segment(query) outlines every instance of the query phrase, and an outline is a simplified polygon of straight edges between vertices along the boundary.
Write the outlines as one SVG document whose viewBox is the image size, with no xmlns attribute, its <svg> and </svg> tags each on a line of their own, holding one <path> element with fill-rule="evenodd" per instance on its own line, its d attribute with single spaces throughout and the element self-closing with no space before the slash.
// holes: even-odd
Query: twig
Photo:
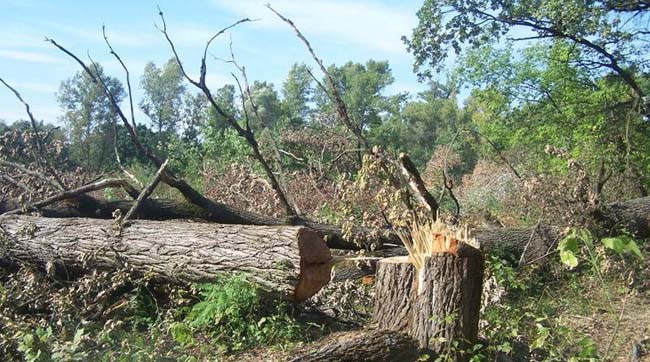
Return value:
<svg viewBox="0 0 650 362">
<path fill-rule="evenodd" d="M 126 226 L 129 220 L 135 215 L 142 204 L 152 193 L 160 181 L 162 174 L 167 166 L 169 159 L 164 161 L 164 162 L 157 172 L 152 180 L 141 192 L 132 206 L 124 217 L 121 222 L 121 227 Z"/>
<path fill-rule="evenodd" d="M 109 49 L 111 54 L 116 58 L 121 65 L 126 75 L 126 80 L 129 99 L 130 110 L 130 114 L 133 128 L 137 135 L 137 128 L 134 114 L 134 110 L 132 94 L 132 89 L 130 81 L 130 75 L 129 71 L 127 67 L 120 57 L 114 50 L 107 37 L 106 32 L 105 26 L 102 26 L 102 31 L 105 42 Z"/>
<path fill-rule="evenodd" d="M 521 268 L 525 261 L 525 255 L 532 241 L 535 234 L 536 234 L 539 227 L 541 223 L 541 220 L 539 220 L 536 225 L 531 232 L 529 239 L 524 248 L 518 262 L 518 268 Z"/>
<path fill-rule="evenodd" d="M 621 310 L 621 311 L 617 319 L 616 325 L 614 331 L 610 340 L 607 346 L 605 354 L 603 360 L 607 361 L 610 352 L 614 341 L 620 327 L 621 322 L 624 315 L 627 301 L 628 297 L 630 293 L 628 292 L 625 296 Z"/>
</svg>

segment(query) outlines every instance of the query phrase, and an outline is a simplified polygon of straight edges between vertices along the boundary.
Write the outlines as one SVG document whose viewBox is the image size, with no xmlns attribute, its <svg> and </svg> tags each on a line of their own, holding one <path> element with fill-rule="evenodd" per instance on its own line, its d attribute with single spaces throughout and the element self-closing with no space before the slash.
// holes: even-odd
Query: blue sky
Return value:
<svg viewBox="0 0 650 362">
<path fill-rule="evenodd" d="M 131 70 L 133 83 L 137 86 L 145 64 L 150 60 L 160 65 L 172 56 L 161 34 L 153 26 L 158 22 L 156 5 L 160 5 L 165 14 L 169 31 L 189 72 L 197 75 L 200 55 L 206 40 L 216 31 L 243 17 L 259 19 L 239 26 L 230 33 L 238 62 L 245 66 L 250 80 L 264 80 L 273 82 L 278 90 L 293 62 L 304 62 L 315 68 L 306 50 L 289 27 L 278 19 L 263 6 L 268 0 L 133 1 L 114 0 L 110 2 L 88 1 L 0 0 L 0 76 L 15 87 L 31 105 L 36 118 L 55 123 L 60 113 L 55 94 L 61 81 L 70 77 L 79 69 L 75 63 L 44 40 L 48 36 L 85 59 L 87 51 L 103 66 L 108 74 L 125 80 L 119 64 L 109 55 L 101 34 L 102 24 L 106 25 L 110 41 Z M 389 1 L 367 0 L 355 1 L 333 0 L 316 0 L 304 1 L 278 0 L 269 2 L 274 8 L 292 19 L 308 38 L 326 64 L 341 64 L 347 61 L 364 62 L 369 59 L 389 60 L 396 81 L 388 92 L 409 91 L 413 93 L 425 89 L 412 72 L 412 57 L 406 51 L 399 37 L 408 35 L 417 22 L 416 14 L 422 0 Z M 26 117 L 22 105 L 4 88 L 0 88 L 0 119 L 10 121 Z M 213 89 L 232 82 L 230 65 L 212 59 L 208 65 L 208 83 Z M 229 37 L 223 35 L 210 49 L 216 57 L 227 58 Z M 134 95 L 137 101 L 141 92 L 136 88 Z M 147 121 L 140 112 L 138 121 Z"/>
</svg>

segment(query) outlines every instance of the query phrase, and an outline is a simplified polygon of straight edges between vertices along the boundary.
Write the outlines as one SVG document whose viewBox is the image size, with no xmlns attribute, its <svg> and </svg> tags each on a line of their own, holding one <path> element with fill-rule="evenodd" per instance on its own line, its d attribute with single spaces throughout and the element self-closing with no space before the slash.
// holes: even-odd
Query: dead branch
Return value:
<svg viewBox="0 0 650 362">
<path fill-rule="evenodd" d="M 439 206 L 434 197 L 429 192 L 424 184 L 419 172 L 406 153 L 400 153 L 399 158 L 402 174 L 406 177 L 413 192 L 418 198 L 421 204 L 430 212 L 433 219 L 436 220 Z"/>
<path fill-rule="evenodd" d="M 26 112 L 30 120 L 31 125 L 34 132 L 36 143 L 37 148 L 39 155 L 43 162 L 47 171 L 50 172 L 55 179 L 59 187 L 57 188 L 64 190 L 66 189 L 66 187 L 61 180 L 56 171 L 50 164 L 46 155 L 44 148 L 43 141 L 40 136 L 37 125 L 37 122 L 31 111 L 30 106 L 22 97 L 20 93 L 14 88 L 4 81 L 4 79 L 0 78 L 0 82 L 8 88 L 25 107 Z M 37 163 L 39 163 L 37 157 L 36 159 Z"/>
<path fill-rule="evenodd" d="M 321 59 L 316 54 L 310 43 L 293 22 L 293 21 L 285 17 L 274 9 L 267 2 L 266 7 L 292 28 L 300 40 L 304 43 L 315 62 L 316 62 L 327 79 L 329 84 L 331 93 L 336 105 L 337 113 L 339 114 L 341 121 L 345 124 L 347 128 L 351 130 L 358 140 L 366 149 L 370 149 L 369 143 L 362 134 L 362 130 L 352 121 L 347 110 L 347 107 L 342 99 L 341 94 L 332 75 L 328 72 Z"/>
<path fill-rule="evenodd" d="M 56 189 L 60 191 L 64 191 L 60 184 L 53 181 L 43 174 L 39 172 L 30 170 L 26 167 L 20 164 L 0 159 L 0 165 L 11 167 L 17 169 L 26 174 L 30 176 L 35 177 L 47 183 Z"/>
<path fill-rule="evenodd" d="M 16 180 L 12 177 L 8 175 L 0 175 L 0 180 L 1 180 L 13 186 L 21 189 L 27 193 L 28 194 L 32 194 L 35 192 L 23 183 Z"/>
<path fill-rule="evenodd" d="M 122 188 L 132 197 L 137 198 L 138 192 L 124 179 L 105 179 L 100 181 L 85 185 L 75 189 L 67 190 L 39 201 L 26 205 L 25 209 L 29 211 L 38 209 L 42 207 L 47 206 L 59 201 L 71 199 L 89 192 L 110 188 Z M 18 208 L 6 212 L 0 216 L 18 214 L 20 214 L 24 211 L 23 208 Z"/>
<path fill-rule="evenodd" d="M 123 226 L 127 225 L 128 221 L 135 215 L 145 199 L 147 199 L 153 192 L 156 187 L 160 181 L 162 173 L 164 172 L 168 164 L 168 158 L 162 165 L 159 169 L 150 183 L 143 189 L 139 195 L 131 208 L 127 213 L 122 220 L 121 225 Z"/>
<path fill-rule="evenodd" d="M 166 24 L 163 12 L 159 8 L 159 13 L 162 23 L 162 28 L 157 28 L 164 36 L 168 43 L 184 77 L 193 85 L 203 92 L 211 105 L 219 115 L 223 117 L 230 126 L 235 129 L 239 136 L 245 138 L 253 152 L 254 157 L 261 165 L 270 181 L 277 196 L 287 215 L 290 217 L 296 216 L 296 213 L 289 202 L 271 168 L 259 149 L 259 145 L 252 131 L 248 125 L 246 129 L 242 128 L 241 126 L 233 116 L 227 113 L 218 105 L 206 83 L 206 73 L 207 71 L 206 60 L 208 49 L 213 40 L 230 29 L 242 23 L 252 21 L 251 19 L 247 18 L 242 19 L 223 29 L 216 33 L 206 44 L 201 61 L 200 76 L 198 81 L 192 78 L 188 75 L 176 50 L 175 46 L 168 33 Z"/>
</svg>

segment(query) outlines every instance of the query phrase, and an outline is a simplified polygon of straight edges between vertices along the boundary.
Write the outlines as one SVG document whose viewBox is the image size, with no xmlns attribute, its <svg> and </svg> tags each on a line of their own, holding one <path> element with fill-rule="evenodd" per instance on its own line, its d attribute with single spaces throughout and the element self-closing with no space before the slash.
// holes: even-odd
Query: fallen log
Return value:
<svg viewBox="0 0 650 362">
<path fill-rule="evenodd" d="M 291 360 L 293 362 L 337 362 L 341 361 L 354 362 L 407 362 L 416 361 L 420 354 L 415 342 L 405 334 L 393 331 L 369 330 L 362 330 L 337 334 L 326 339 L 311 347 L 309 351 Z"/>
<path fill-rule="evenodd" d="M 307 299 L 329 282 L 331 254 L 324 241 L 313 231 L 305 227 L 232 225 L 175 221 L 156 221 L 134 220 L 128 227 L 116 230 L 115 224 L 109 220 L 83 218 L 50 218 L 19 215 L 8 215 L 0 218 L 0 258 L 5 257 L 22 262 L 31 262 L 43 265 L 52 262 L 81 267 L 87 265 L 99 269 L 113 269 L 126 265 L 143 274 L 150 273 L 154 278 L 174 283 L 210 282 L 220 275 L 239 273 L 255 282 L 272 297 L 297 302 Z"/>
<path fill-rule="evenodd" d="M 355 228 L 350 236 L 346 236 L 340 226 L 320 223 L 303 217 L 297 216 L 289 218 L 277 218 L 243 210 L 239 210 L 223 204 L 215 204 L 212 210 L 216 208 L 218 212 L 210 212 L 193 204 L 181 201 L 160 199 L 145 199 L 141 205 L 134 218 L 152 220 L 197 219 L 226 224 L 260 225 L 275 226 L 288 225 L 308 227 L 318 232 L 330 248 L 350 250 L 358 250 L 375 243 L 386 244 L 399 244 L 399 238 L 391 233 L 376 232 L 369 236 L 371 230 L 367 230 L 359 227 Z M 130 200 L 121 200 L 109 201 L 96 199 L 82 194 L 83 197 L 72 198 L 64 202 L 52 205 L 39 209 L 40 214 L 45 217 L 58 218 L 80 217 L 109 219 L 113 218 L 113 213 L 119 209 L 124 216 L 134 203 Z M 20 208 L 20 204 L 12 199 L 0 204 L 0 213 Z"/>
<path fill-rule="evenodd" d="M 137 215 L 139 219 L 163 220 L 178 219 L 198 219 L 222 223 L 239 223 L 255 225 L 284 225 L 291 224 L 307 226 L 317 231 L 323 237 L 330 248 L 339 249 L 357 250 L 374 242 L 382 244 L 401 245 L 399 238 L 394 232 L 383 233 L 379 238 L 368 237 L 368 230 L 356 229 L 351 238 L 346 238 L 340 227 L 316 222 L 299 217 L 291 219 L 279 219 L 255 213 L 238 210 L 237 217 L 233 217 L 232 208 L 224 204 L 224 213 L 214 214 L 189 203 L 170 200 L 146 199 Z M 523 262 L 538 261 L 551 251 L 561 234 L 558 229 L 547 225 L 540 225 L 535 229 L 479 228 L 473 234 L 481 244 L 481 249 L 486 252 L 498 249 L 509 253 L 518 260 L 526 249 Z M 650 238 L 650 196 L 619 203 L 610 204 L 592 212 L 591 216 L 602 225 L 603 230 L 611 230 L 619 226 L 625 227 L 628 231 L 641 238 Z M 133 204 L 131 200 L 107 201 L 86 197 L 82 199 L 49 206 L 40 210 L 42 215 L 48 217 L 71 217 L 112 218 L 112 214 L 117 208 L 125 214 Z M 19 205 L 14 201 L 9 200 L 0 204 L 0 213 L 14 209 Z M 359 239 L 359 244 L 351 240 L 355 238 Z"/>
</svg>

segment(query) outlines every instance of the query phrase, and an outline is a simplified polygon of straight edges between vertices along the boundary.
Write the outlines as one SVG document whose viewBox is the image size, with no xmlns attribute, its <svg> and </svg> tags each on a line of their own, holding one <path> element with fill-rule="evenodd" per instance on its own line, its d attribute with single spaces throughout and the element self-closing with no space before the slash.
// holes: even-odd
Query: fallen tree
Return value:
<svg viewBox="0 0 650 362">
<path fill-rule="evenodd" d="M 306 352 L 291 360 L 293 362 L 336 362 L 340 361 L 357 362 L 372 362 L 376 361 L 395 362 L 405 362 L 416 361 L 420 355 L 415 341 L 403 333 L 394 331 L 385 331 L 372 329 L 337 334 L 321 341 L 312 347 Z"/>
<path fill-rule="evenodd" d="M 313 231 L 305 227 L 232 225 L 174 221 L 155 221 L 133 220 L 127 228 L 118 229 L 112 221 L 86 218 L 68 218 L 62 219 L 17 215 L 8 215 L 0 218 L 0 252 L 13 260 L 40 264 L 57 263 L 84 268 L 113 269 L 127 265 L 142 274 L 148 273 L 165 282 L 183 283 L 214 281 L 215 277 L 224 274 L 240 273 L 254 281 L 266 292 L 273 297 L 297 302 L 307 299 L 329 282 L 331 255 L 323 240 Z"/>
<path fill-rule="evenodd" d="M 330 248 L 350 250 L 357 250 L 367 247 L 372 244 L 401 244 L 397 236 L 384 230 L 372 230 L 359 227 L 354 228 L 348 236 L 340 226 L 321 223 L 302 217 L 278 218 L 244 210 L 237 209 L 227 205 L 213 202 L 212 212 L 188 202 L 159 199 L 147 199 L 142 202 L 135 217 L 139 219 L 153 220 L 196 219 L 206 221 L 227 224 L 282 226 L 290 225 L 308 227 L 319 233 Z M 45 217 L 58 218 L 83 217 L 89 218 L 112 219 L 117 209 L 124 216 L 133 205 L 133 200 L 119 200 L 109 201 L 97 199 L 86 195 L 79 195 L 62 202 L 50 205 L 38 209 L 39 214 Z M 13 200 L 8 200 L 0 204 L 0 214 L 21 208 L 21 204 Z"/>
<path fill-rule="evenodd" d="M 146 199 L 137 213 L 137 218 L 153 220 L 196 219 L 228 224 L 271 225 L 299 225 L 311 228 L 319 233 L 326 241 L 329 248 L 354 250 L 376 242 L 382 248 L 382 244 L 399 245 L 402 243 L 395 233 L 358 228 L 354 229 L 351 236 L 345 236 L 343 230 L 338 226 L 319 223 L 299 217 L 281 219 L 236 209 L 223 204 L 224 213 L 211 213 L 190 203 L 172 200 Z M 551 251 L 561 234 L 559 229 L 546 225 L 540 225 L 530 229 L 484 228 L 477 229 L 473 234 L 480 243 L 484 251 L 499 249 L 510 253 L 517 258 L 524 254 L 523 262 L 538 261 Z M 606 233 L 621 227 L 641 238 L 650 238 L 650 197 L 643 197 L 620 203 L 606 205 L 592 212 L 589 216 Z M 124 215 L 131 207 L 133 202 L 129 200 L 107 201 L 84 197 L 45 207 L 39 210 L 42 215 L 48 217 L 71 217 L 112 218 L 113 212 L 119 209 Z M 0 205 L 0 213 L 17 208 L 19 204 L 13 201 L 6 201 Z M 356 237 L 360 243 L 352 242 Z"/>
</svg>

